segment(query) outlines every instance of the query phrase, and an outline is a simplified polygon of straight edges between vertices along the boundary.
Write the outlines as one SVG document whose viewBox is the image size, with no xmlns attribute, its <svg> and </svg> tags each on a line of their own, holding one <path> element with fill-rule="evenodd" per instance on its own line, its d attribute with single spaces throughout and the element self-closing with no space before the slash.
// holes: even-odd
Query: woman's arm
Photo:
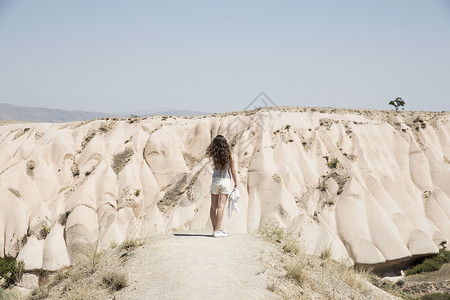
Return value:
<svg viewBox="0 0 450 300">
<path fill-rule="evenodd" d="M 237 187 L 237 180 L 236 171 L 235 169 L 233 155 L 231 151 L 230 153 L 230 164 L 231 174 L 235 185 L 233 186 L 236 187 Z"/>
</svg>

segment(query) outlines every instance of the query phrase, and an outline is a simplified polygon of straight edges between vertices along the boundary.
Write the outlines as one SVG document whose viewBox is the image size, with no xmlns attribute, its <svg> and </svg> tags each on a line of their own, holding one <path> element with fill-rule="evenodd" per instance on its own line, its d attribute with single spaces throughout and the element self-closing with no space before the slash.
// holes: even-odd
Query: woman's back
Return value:
<svg viewBox="0 0 450 300">
<path fill-rule="evenodd" d="M 230 167 L 230 163 L 228 163 L 227 167 L 223 169 L 220 169 L 214 168 L 213 176 L 211 177 L 216 178 L 231 178 Z"/>
</svg>

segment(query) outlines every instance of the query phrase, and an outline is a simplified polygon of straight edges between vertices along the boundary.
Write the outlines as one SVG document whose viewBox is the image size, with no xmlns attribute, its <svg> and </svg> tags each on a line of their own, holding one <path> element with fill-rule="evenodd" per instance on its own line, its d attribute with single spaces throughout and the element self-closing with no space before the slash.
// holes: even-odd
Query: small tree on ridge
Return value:
<svg viewBox="0 0 450 300">
<path fill-rule="evenodd" d="M 402 110 L 404 110 L 405 101 L 400 97 L 398 97 L 394 100 L 389 102 L 389 105 L 393 105 L 396 109 L 397 112 L 400 106 L 401 108 L 402 106 Z"/>
</svg>

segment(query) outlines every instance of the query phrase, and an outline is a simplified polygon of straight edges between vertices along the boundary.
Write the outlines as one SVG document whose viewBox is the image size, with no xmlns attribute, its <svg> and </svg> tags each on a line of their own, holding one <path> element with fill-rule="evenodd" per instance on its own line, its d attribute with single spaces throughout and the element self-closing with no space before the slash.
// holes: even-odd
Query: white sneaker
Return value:
<svg viewBox="0 0 450 300">
<path fill-rule="evenodd" d="M 228 234 L 221 230 L 217 231 L 216 230 L 213 234 L 214 237 L 227 237 L 228 235 Z"/>
</svg>

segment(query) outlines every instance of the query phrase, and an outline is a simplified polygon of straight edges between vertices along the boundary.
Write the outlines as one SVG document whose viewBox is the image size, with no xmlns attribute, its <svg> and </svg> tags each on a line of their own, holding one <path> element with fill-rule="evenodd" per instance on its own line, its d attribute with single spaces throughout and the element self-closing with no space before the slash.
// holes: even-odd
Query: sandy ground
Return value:
<svg viewBox="0 0 450 300">
<path fill-rule="evenodd" d="M 213 238 L 210 234 L 180 233 L 156 237 L 152 237 L 144 246 L 135 250 L 124 264 L 124 270 L 129 276 L 129 286 L 116 294 L 116 299 L 275 299 L 275 295 L 267 289 L 267 284 L 270 280 L 270 273 L 265 271 L 271 267 L 270 263 L 274 258 L 275 249 L 261 239 L 245 235 L 232 235 L 226 238 Z"/>
<path fill-rule="evenodd" d="M 372 299 L 399 299 L 375 287 L 361 277 L 357 281 L 355 276 L 348 277 L 350 270 L 346 268 L 339 268 L 337 264 L 306 254 L 300 250 L 296 255 L 286 249 L 287 238 L 274 239 L 273 242 L 267 241 L 260 235 L 233 234 L 226 238 L 214 238 L 206 233 L 182 232 L 149 237 L 139 246 L 127 248 L 121 245 L 100 254 L 94 267 L 91 257 L 78 265 L 61 270 L 41 279 L 41 287 L 33 291 L 34 299 L 220 299 L 357 299 L 361 300 Z M 104 281 L 105 276 L 112 273 L 118 275 L 125 274 L 127 286 L 119 291 L 112 289 Z M 296 261 L 298 265 L 296 273 L 301 275 L 301 284 L 287 277 L 287 266 Z M 7 292 L 13 295 L 12 299 L 19 299 L 19 292 L 31 293 L 31 290 L 21 290 L 17 288 Z"/>
</svg>

